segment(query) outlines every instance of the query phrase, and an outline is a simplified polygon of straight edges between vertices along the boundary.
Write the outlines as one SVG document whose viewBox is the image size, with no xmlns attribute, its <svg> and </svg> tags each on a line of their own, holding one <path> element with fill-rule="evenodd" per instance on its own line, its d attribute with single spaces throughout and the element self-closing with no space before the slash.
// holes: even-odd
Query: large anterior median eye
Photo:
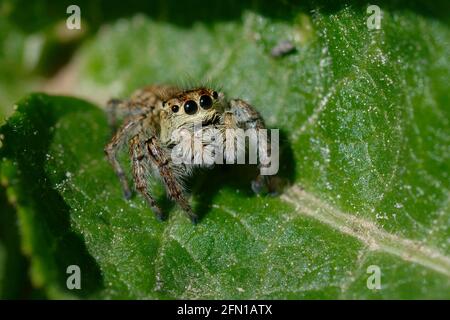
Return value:
<svg viewBox="0 0 450 320">
<path fill-rule="evenodd" d="M 196 113 L 198 109 L 198 106 L 196 102 L 192 100 L 188 100 L 184 105 L 184 110 L 186 114 L 192 115 Z"/>
<path fill-rule="evenodd" d="M 200 98 L 200 106 L 204 109 L 208 109 L 212 107 L 213 102 L 210 96 L 208 95 L 202 95 Z"/>
</svg>

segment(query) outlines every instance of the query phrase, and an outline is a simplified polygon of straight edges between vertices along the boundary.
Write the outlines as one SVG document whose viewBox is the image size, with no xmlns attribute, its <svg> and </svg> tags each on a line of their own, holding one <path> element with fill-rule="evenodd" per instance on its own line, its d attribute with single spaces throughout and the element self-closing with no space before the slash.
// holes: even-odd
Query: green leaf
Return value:
<svg viewBox="0 0 450 320">
<path fill-rule="evenodd" d="M 20 238 L 18 234 L 17 221 L 14 208 L 6 199 L 5 189 L 3 187 L 0 191 L 0 206 L 2 209 L 0 216 L 0 299 L 15 299 L 24 297 L 24 292 L 29 285 L 26 278 L 27 270 L 27 266 L 26 261 L 20 251 Z"/>
<path fill-rule="evenodd" d="M 203 214 L 201 222 L 194 227 L 181 211 L 160 198 L 169 214 L 169 221 L 159 223 L 139 195 L 128 201 L 122 198 L 119 184 L 102 151 L 110 135 L 103 113 L 96 107 L 75 98 L 33 95 L 21 101 L 16 112 L 3 127 L 2 173 L 7 176 L 9 193 L 17 198 L 23 250 L 31 257 L 32 280 L 52 297 L 67 296 L 123 298 L 449 298 L 450 280 L 449 129 L 448 62 L 450 30 L 437 20 L 404 10 L 384 10 L 381 30 L 367 30 L 364 6 L 310 12 L 295 9 L 284 19 L 247 10 L 240 19 L 184 27 L 160 22 L 141 16 L 119 21 L 102 31 L 82 50 L 78 92 L 92 96 L 101 101 L 113 96 L 125 96 L 138 87 L 150 83 L 180 83 L 191 77 L 194 82 L 211 80 L 232 97 L 240 97 L 256 105 L 271 128 L 280 128 L 283 133 L 282 175 L 290 177 L 291 183 L 278 198 L 254 196 L 249 189 L 252 172 L 246 168 L 230 168 L 225 172 L 218 169 L 200 174 L 193 183 L 193 208 Z M 66 266 L 78 264 L 82 271 L 82 290 L 66 292 Z M 284 38 L 296 45 L 296 52 L 277 58 L 270 57 L 270 50 Z M 381 290 L 367 289 L 368 269 L 373 264 L 381 269 Z"/>
</svg>

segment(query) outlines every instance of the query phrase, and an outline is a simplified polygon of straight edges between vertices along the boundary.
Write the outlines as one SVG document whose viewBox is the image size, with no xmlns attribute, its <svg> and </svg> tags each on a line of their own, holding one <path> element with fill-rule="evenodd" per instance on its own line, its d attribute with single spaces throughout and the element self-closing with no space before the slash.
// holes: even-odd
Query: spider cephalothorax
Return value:
<svg viewBox="0 0 450 320">
<path fill-rule="evenodd" d="M 137 91 L 129 100 L 110 100 L 107 107 L 110 124 L 115 127 L 118 118 L 125 117 L 124 122 L 105 149 L 107 156 L 120 180 L 126 199 L 132 195 L 123 169 L 117 159 L 117 151 L 128 142 L 134 182 L 137 191 L 142 194 L 159 219 L 164 219 L 164 215 L 149 192 L 148 179 L 160 178 L 165 185 L 168 195 L 181 206 L 194 223 L 198 220 L 186 198 L 183 186 L 183 180 L 191 174 L 195 166 L 207 166 L 207 164 L 174 161 L 173 152 L 180 142 L 174 138 L 179 131 L 184 131 L 195 135 L 199 129 L 203 130 L 214 129 L 221 141 L 226 139 L 225 132 L 229 130 L 240 129 L 264 129 L 264 123 L 259 114 L 253 107 L 240 99 L 226 100 L 224 94 L 211 89 L 202 87 L 193 89 L 185 90 L 170 86 L 150 86 Z M 268 180 L 260 175 L 252 184 L 254 192 L 259 192 Z M 188 158 L 199 156 L 194 152 L 188 154 Z M 207 146 L 210 142 L 202 140 L 202 147 Z M 236 146 L 245 149 L 245 139 L 244 146 Z"/>
<path fill-rule="evenodd" d="M 163 108 L 160 119 L 160 139 L 162 143 L 167 143 L 170 139 L 174 130 L 179 130 L 184 128 L 189 130 L 193 130 L 194 125 L 200 123 L 204 126 L 219 124 L 226 106 L 223 95 L 213 90 L 205 88 L 199 88 L 181 92 L 167 101 L 163 101 Z"/>
</svg>

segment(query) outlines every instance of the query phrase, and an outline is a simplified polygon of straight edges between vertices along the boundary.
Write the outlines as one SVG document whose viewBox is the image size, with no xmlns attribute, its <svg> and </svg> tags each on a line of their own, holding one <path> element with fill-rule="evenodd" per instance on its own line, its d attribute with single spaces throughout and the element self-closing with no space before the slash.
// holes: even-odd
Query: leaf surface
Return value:
<svg viewBox="0 0 450 320">
<path fill-rule="evenodd" d="M 60 295 L 117 298 L 449 298 L 450 286 L 449 132 L 448 83 L 450 68 L 447 60 L 450 32 L 442 23 L 407 11 L 384 11 L 381 30 L 367 30 L 365 8 L 349 7 L 338 10 L 309 12 L 293 11 L 289 19 L 280 19 L 247 10 L 239 20 L 194 25 L 188 28 L 160 22 L 141 16 L 119 21 L 102 31 L 80 54 L 79 92 L 104 100 L 110 97 L 126 96 L 138 87 L 150 83 L 170 83 L 211 81 L 232 97 L 241 97 L 257 107 L 270 127 L 282 130 L 281 176 L 289 177 L 291 183 L 278 198 L 254 196 L 250 189 L 251 173 L 245 168 L 231 168 L 225 172 L 217 169 L 198 175 L 192 188 L 194 208 L 204 216 L 198 226 L 193 226 L 181 211 L 160 198 L 169 214 L 168 222 L 158 222 L 139 195 L 128 201 L 122 198 L 118 181 L 102 153 L 110 134 L 104 114 L 95 106 L 74 98 L 33 95 L 21 101 L 18 110 L 1 129 L 4 139 L 2 172 L 7 171 L 10 192 L 17 195 L 24 250 L 32 257 L 33 281 L 48 290 L 52 297 Z M 85 289 L 74 293 L 65 291 L 66 266 L 77 263 L 83 271 Z M 270 51 L 282 39 L 290 40 L 296 47 L 296 52 L 278 58 L 270 57 Z M 372 265 L 380 266 L 382 290 L 369 290 L 367 268 Z"/>
</svg>

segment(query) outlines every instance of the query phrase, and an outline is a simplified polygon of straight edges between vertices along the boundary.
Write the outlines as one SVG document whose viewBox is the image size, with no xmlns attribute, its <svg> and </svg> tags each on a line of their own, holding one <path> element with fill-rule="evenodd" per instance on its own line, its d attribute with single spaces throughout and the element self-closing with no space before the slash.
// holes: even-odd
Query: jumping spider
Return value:
<svg viewBox="0 0 450 320">
<path fill-rule="evenodd" d="M 182 181 L 191 174 L 194 165 L 176 164 L 172 161 L 171 152 L 174 145 L 172 138 L 172 131 L 182 128 L 192 131 L 195 123 L 201 122 L 204 127 L 214 126 L 223 132 L 228 128 L 240 128 L 245 130 L 249 128 L 265 128 L 264 122 L 258 112 L 250 105 L 244 101 L 239 99 L 226 100 L 224 94 L 205 87 L 186 90 L 171 86 L 154 85 L 143 88 L 134 93 L 130 99 L 123 100 L 113 99 L 108 102 L 107 109 L 109 123 L 115 129 L 119 118 L 125 118 L 124 122 L 107 145 L 104 150 L 120 181 L 126 200 L 132 196 L 124 171 L 117 158 L 119 149 L 128 142 L 132 166 L 132 173 L 136 190 L 142 194 L 158 218 L 162 220 L 165 216 L 149 191 L 148 179 L 153 176 L 161 179 L 170 198 L 178 203 L 194 223 L 199 219 L 193 211 L 186 197 Z M 260 192 L 263 188 L 270 189 L 269 177 L 259 175 L 252 183 L 252 187 L 255 192 Z"/>
</svg>

